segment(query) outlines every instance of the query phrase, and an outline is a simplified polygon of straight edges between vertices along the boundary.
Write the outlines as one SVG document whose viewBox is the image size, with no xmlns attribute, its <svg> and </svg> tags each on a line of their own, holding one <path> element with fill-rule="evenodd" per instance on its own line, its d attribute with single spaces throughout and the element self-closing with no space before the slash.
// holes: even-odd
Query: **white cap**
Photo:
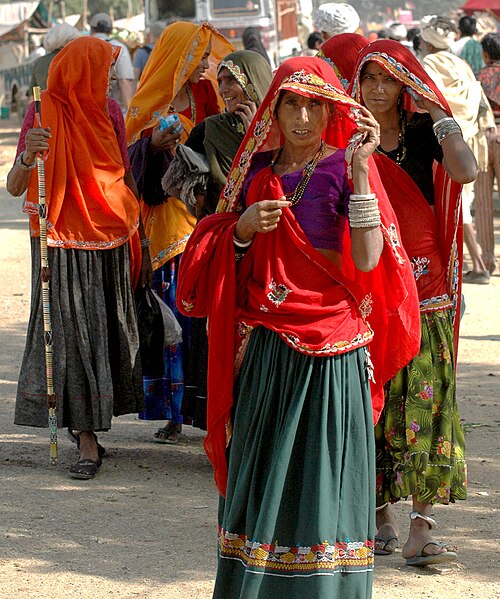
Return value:
<svg viewBox="0 0 500 599">
<path fill-rule="evenodd" d="M 331 36 L 337 35 L 343 33 L 353 33 L 359 28 L 360 22 L 359 16 L 355 9 L 350 5 L 345 3 L 327 3 L 320 6 L 317 10 L 314 17 L 314 24 L 319 30 L 327 33 Z"/>
</svg>

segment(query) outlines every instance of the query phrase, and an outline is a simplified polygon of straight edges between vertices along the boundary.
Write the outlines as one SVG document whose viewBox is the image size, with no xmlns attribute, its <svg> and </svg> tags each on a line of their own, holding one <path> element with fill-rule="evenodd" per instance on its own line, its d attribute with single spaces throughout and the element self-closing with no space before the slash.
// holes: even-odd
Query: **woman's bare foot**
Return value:
<svg viewBox="0 0 500 599">
<path fill-rule="evenodd" d="M 443 545 L 436 543 L 431 534 L 431 523 L 420 517 L 412 517 L 419 512 L 412 512 L 409 535 L 408 539 L 402 549 L 402 556 L 406 559 L 412 558 L 420 556 L 438 555 L 448 552 L 449 548 Z M 426 515 L 423 509 L 421 513 Z"/>
<path fill-rule="evenodd" d="M 388 503 L 384 507 L 376 512 L 376 518 L 377 532 L 375 538 L 375 554 L 380 555 L 388 555 L 393 553 L 399 544 L 398 535 L 399 537 L 399 527 L 396 519 Z"/>
<path fill-rule="evenodd" d="M 99 463 L 100 458 L 98 450 L 96 438 L 94 435 L 93 431 L 81 431 L 79 434 L 79 438 L 80 460 L 84 460 L 89 459 Z"/>
</svg>

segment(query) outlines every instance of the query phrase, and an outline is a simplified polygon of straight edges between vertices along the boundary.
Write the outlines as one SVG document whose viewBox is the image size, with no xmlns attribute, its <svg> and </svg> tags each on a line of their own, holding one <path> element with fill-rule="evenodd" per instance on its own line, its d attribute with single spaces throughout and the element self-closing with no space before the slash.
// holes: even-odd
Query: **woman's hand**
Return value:
<svg viewBox="0 0 500 599">
<path fill-rule="evenodd" d="M 27 131 L 25 139 L 25 148 L 23 157 L 23 161 L 26 165 L 30 165 L 35 161 L 36 157 L 41 155 L 45 151 L 49 150 L 49 145 L 48 141 L 51 137 L 50 128 L 32 128 Z"/>
<path fill-rule="evenodd" d="M 159 125 L 154 128 L 151 137 L 151 148 L 154 153 L 157 153 L 163 151 L 173 151 L 180 141 L 182 130 L 177 133 L 173 133 L 173 129 L 177 128 L 179 123 L 173 123 L 172 125 L 163 131 L 161 131 Z"/>
<path fill-rule="evenodd" d="M 353 161 L 360 166 L 367 166 L 368 159 L 376 150 L 380 143 L 380 125 L 370 111 L 364 107 L 361 107 L 362 114 L 357 117 L 356 121 L 358 125 L 358 131 L 365 134 L 365 141 L 355 152 Z"/>
<path fill-rule="evenodd" d="M 276 229 L 284 208 L 288 208 L 292 203 L 287 201 L 284 196 L 278 200 L 266 200 L 258 202 L 246 209 L 239 219 L 235 231 L 235 236 L 242 241 L 249 241 L 254 238 L 255 233 L 266 233 Z"/>
<path fill-rule="evenodd" d="M 249 100 L 238 104 L 235 113 L 241 117 L 246 132 L 247 131 L 254 116 L 256 114 L 257 108 L 255 103 Z"/>
</svg>

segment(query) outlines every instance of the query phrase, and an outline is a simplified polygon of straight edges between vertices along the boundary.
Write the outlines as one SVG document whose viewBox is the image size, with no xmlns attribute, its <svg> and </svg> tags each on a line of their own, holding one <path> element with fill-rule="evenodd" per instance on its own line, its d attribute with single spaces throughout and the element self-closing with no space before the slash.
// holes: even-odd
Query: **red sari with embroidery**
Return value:
<svg viewBox="0 0 500 599">
<path fill-rule="evenodd" d="M 346 94 L 331 68 L 325 62 L 315 58 L 289 59 L 281 66 L 242 143 L 222 194 L 217 214 L 204 219 L 197 225 L 186 247 L 181 263 L 177 299 L 179 309 L 187 315 L 208 318 L 209 355 L 207 433 L 205 448 L 214 468 L 215 479 L 221 494 L 225 494 L 227 478 L 226 447 L 231 435 L 231 412 L 235 371 L 247 333 L 255 326 L 261 325 L 277 332 L 285 343 L 297 351 L 314 356 L 338 355 L 369 343 L 373 363 L 372 394 L 375 421 L 383 406 L 383 384 L 415 355 L 420 344 L 418 302 L 411 266 L 400 244 L 397 222 L 372 160 L 370 166 L 370 183 L 379 200 L 385 246 L 377 268 L 367 274 L 355 269 L 351 256 L 349 230 L 344 237 L 341 269 L 334 265 L 312 246 L 290 210 L 285 210 L 278 228 L 270 234 L 257 234 L 251 248 L 236 268 L 233 234 L 240 209 L 240 196 L 254 153 L 280 147 L 280 132 L 273 112 L 280 92 L 286 90 L 334 103 L 336 108 L 325 132 L 330 143 L 346 149 L 346 173 L 350 179 L 350 162 L 354 149 L 362 140 L 356 132 L 355 115 L 359 105 Z M 256 175 L 247 193 L 246 204 L 283 195 L 280 179 L 268 168 Z"/>
</svg>

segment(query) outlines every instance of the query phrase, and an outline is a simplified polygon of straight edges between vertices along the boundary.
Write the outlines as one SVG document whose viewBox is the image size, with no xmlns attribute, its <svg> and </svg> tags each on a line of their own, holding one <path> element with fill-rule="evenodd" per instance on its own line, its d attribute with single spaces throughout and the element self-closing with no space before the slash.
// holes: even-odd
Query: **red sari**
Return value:
<svg viewBox="0 0 500 599">
<path fill-rule="evenodd" d="M 307 97 L 315 97 L 335 104 L 336 109 L 324 135 L 338 147 L 346 148 L 346 174 L 350 177 L 350 162 L 354 148 L 363 141 L 355 133 L 354 112 L 359 105 L 347 95 L 330 67 L 323 61 L 313 58 L 288 59 L 280 68 L 244 139 L 236 156 L 219 204 L 219 214 L 207 217 L 198 224 L 187 245 L 181 262 L 177 299 L 179 309 L 187 315 L 200 317 L 208 316 L 209 357 L 207 434 L 205 448 L 214 468 L 215 479 L 221 494 L 225 494 L 227 476 L 226 447 L 231 435 L 231 412 L 235 374 L 234 366 L 239 360 L 248 332 L 259 324 L 277 332 L 285 343 L 302 353 L 318 356 L 341 354 L 370 343 L 374 377 L 372 381 L 373 412 L 375 421 L 383 406 L 383 384 L 414 356 L 420 343 L 417 296 L 410 264 L 400 244 L 397 223 L 372 160 L 370 167 L 370 184 L 379 199 L 385 245 L 378 267 L 368 273 L 362 273 L 355 268 L 350 253 L 350 236 L 347 232 L 343 241 L 342 267 L 338 268 L 313 248 L 290 211 L 285 210 L 278 228 L 270 234 L 258 235 L 237 269 L 233 244 L 233 234 L 238 218 L 240 196 L 254 153 L 280 147 L 280 133 L 273 111 L 281 90 L 289 90 Z M 283 195 L 279 178 L 265 168 L 253 180 L 246 198 L 247 204 Z"/>
</svg>

